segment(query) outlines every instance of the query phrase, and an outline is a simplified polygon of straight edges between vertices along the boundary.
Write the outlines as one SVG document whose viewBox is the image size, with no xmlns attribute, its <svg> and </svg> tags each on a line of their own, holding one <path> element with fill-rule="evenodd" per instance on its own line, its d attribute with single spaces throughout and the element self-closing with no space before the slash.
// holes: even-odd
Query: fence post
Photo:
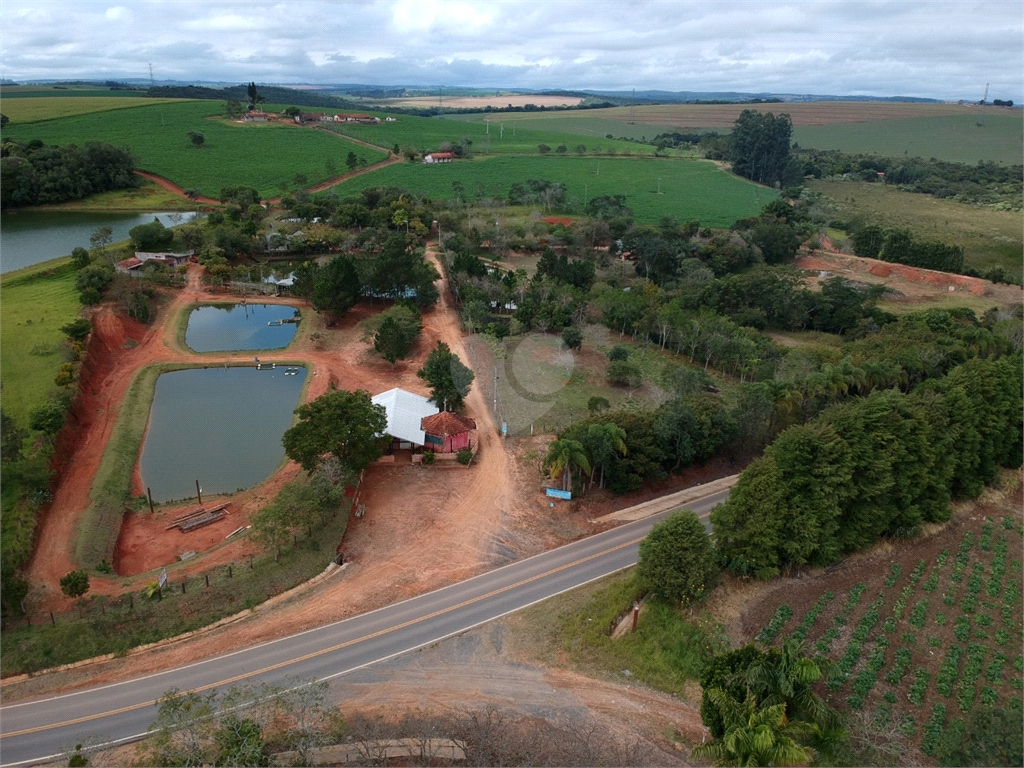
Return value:
<svg viewBox="0 0 1024 768">
<path fill-rule="evenodd" d="M 209 575 L 207 572 L 205 575 L 205 584 L 206 588 L 209 588 Z"/>
<path fill-rule="evenodd" d="M 182 594 L 186 594 L 186 580 L 183 580 L 182 585 L 181 583 Z"/>
<path fill-rule="evenodd" d="M 250 570 L 253 570 L 254 569 L 253 564 L 253 558 L 251 555 L 249 558 L 249 564 Z"/>
<path fill-rule="evenodd" d="M 129 596 L 130 600 L 129 609 L 133 611 L 134 605 L 134 601 L 133 594 L 130 593 Z"/>
<path fill-rule="evenodd" d="M 228 569 L 228 578 L 233 578 L 232 566 L 233 565 L 229 564 Z"/>
<path fill-rule="evenodd" d="M 50 615 L 51 621 L 51 625 L 55 626 L 55 618 L 53 613 L 51 610 Z"/>
</svg>

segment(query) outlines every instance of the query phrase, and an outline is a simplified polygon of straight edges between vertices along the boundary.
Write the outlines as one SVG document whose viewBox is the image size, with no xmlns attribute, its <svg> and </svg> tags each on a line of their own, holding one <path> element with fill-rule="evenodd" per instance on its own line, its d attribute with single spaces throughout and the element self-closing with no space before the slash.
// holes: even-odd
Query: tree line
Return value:
<svg viewBox="0 0 1024 768">
<path fill-rule="evenodd" d="M 138 185 L 138 177 L 134 174 L 135 158 L 128 152 L 100 142 L 87 142 L 82 148 L 75 145 L 47 146 L 37 139 L 23 144 L 5 140 L 0 151 L 0 204 L 3 208 L 61 203 L 81 199 L 93 194 L 110 190 L 134 188 Z"/>
</svg>

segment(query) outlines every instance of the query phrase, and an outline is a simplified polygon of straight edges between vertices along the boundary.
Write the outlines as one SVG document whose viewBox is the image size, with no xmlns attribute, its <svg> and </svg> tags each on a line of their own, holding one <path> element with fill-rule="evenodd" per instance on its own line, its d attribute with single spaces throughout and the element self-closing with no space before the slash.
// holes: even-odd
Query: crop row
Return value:
<svg viewBox="0 0 1024 768">
<path fill-rule="evenodd" d="M 786 623 L 791 617 L 793 612 L 790 606 L 783 604 L 777 608 L 769 624 L 760 631 L 756 638 L 756 640 L 766 645 L 770 645 Z"/>
<path fill-rule="evenodd" d="M 799 641 L 803 641 L 809 633 L 825 606 L 833 600 L 835 596 L 831 591 L 826 591 L 805 614 L 801 621 L 800 625 L 794 630 L 792 634 L 795 639 Z"/>
</svg>

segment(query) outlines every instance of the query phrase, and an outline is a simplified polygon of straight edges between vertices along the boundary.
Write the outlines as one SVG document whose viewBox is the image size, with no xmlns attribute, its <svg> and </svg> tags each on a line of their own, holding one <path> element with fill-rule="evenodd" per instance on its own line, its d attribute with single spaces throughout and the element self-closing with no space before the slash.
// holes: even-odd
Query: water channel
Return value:
<svg viewBox="0 0 1024 768">
<path fill-rule="evenodd" d="M 260 483 L 274 471 L 284 456 L 281 437 L 291 424 L 307 373 L 306 368 L 278 366 L 271 370 L 250 367 L 198 368 L 165 373 L 158 378 L 141 460 L 141 473 L 144 485 L 151 488 L 154 501 L 160 502 L 195 497 L 197 479 L 204 494 L 231 493 Z"/>
<path fill-rule="evenodd" d="M 77 247 L 90 248 L 90 238 L 100 227 L 109 226 L 113 230 L 112 243 L 129 239 L 129 231 L 136 226 L 152 222 L 155 217 L 168 227 L 187 222 L 196 217 L 196 212 L 178 213 L 89 213 L 38 211 L 19 211 L 0 214 L 0 274 L 68 255 Z"/>
<path fill-rule="evenodd" d="M 186 346 L 197 352 L 206 352 L 240 350 L 261 350 L 278 349 L 289 345 L 296 332 L 297 324 L 289 321 L 299 314 L 294 306 L 275 304 L 218 304 L 197 307 L 190 313 L 185 338 Z"/>
</svg>

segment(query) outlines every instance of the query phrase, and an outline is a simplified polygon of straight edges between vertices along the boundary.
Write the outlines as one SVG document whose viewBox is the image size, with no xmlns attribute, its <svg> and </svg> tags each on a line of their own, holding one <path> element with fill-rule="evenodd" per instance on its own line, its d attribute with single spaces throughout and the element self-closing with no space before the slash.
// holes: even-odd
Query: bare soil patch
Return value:
<svg viewBox="0 0 1024 768">
<path fill-rule="evenodd" d="M 926 304 L 967 299 L 975 303 L 980 299 L 990 301 L 992 306 L 1020 305 L 1024 298 L 1024 290 L 1019 286 L 991 282 L 978 278 L 896 264 L 873 259 L 842 254 L 830 250 L 831 245 L 825 242 L 825 250 L 799 256 L 795 262 L 797 267 L 811 273 L 805 280 L 814 287 L 824 280 L 837 276 L 863 283 L 886 285 L 892 293 L 885 300 L 911 309 L 925 308 Z"/>
<path fill-rule="evenodd" d="M 574 106 L 583 101 L 582 97 L 557 96 L 530 94 L 505 94 L 507 95 L 446 97 L 442 96 L 441 101 L 443 106 L 455 108 L 478 108 L 482 109 L 488 106 L 497 107 L 522 107 L 528 104 L 533 104 L 539 106 Z M 434 106 L 438 104 L 438 97 L 432 96 L 423 96 L 387 102 L 395 106 Z"/>
</svg>

